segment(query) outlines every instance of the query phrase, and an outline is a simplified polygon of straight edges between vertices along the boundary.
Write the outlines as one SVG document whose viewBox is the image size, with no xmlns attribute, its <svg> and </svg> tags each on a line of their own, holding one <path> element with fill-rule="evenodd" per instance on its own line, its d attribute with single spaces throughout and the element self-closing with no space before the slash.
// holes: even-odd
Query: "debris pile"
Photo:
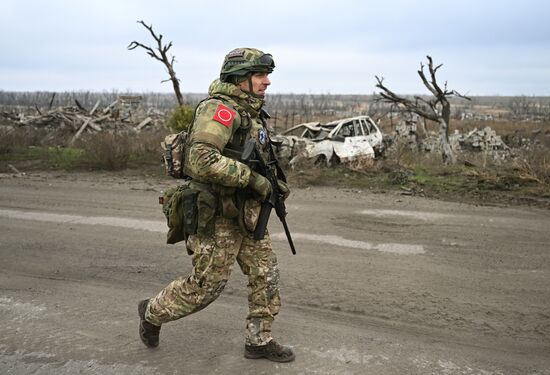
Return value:
<svg viewBox="0 0 550 375">
<path fill-rule="evenodd" d="M 73 133 L 72 143 L 79 138 L 83 132 L 100 132 L 104 130 L 133 131 L 138 132 L 149 126 L 163 120 L 163 114 L 154 112 L 147 113 L 145 118 L 138 116 L 138 108 L 141 100 L 141 96 L 119 96 L 119 98 L 107 106 L 100 109 L 100 101 L 98 100 L 91 110 L 87 110 L 75 99 L 75 105 L 55 108 L 43 113 L 37 108 L 38 115 L 26 115 L 22 113 L 13 113 L 6 111 L 0 112 L 0 124 L 4 127 L 31 127 L 35 129 L 46 129 L 50 131 L 69 131 Z"/>
<path fill-rule="evenodd" d="M 466 133 L 461 133 L 457 130 L 449 136 L 449 142 L 452 148 L 456 152 L 470 152 L 479 153 L 481 152 L 489 154 L 496 160 L 503 160 L 513 155 L 511 149 L 493 129 L 488 126 L 482 129 L 475 129 Z M 417 131 L 417 121 L 414 119 L 405 119 L 396 125 L 395 133 L 389 136 L 390 140 L 389 142 L 392 146 L 398 143 L 404 144 L 411 149 L 423 152 L 439 152 L 440 148 L 439 133 L 431 131 L 420 137 Z"/>
<path fill-rule="evenodd" d="M 466 151 L 484 152 L 491 151 L 506 150 L 510 148 L 503 142 L 501 137 L 497 135 L 493 129 L 488 126 L 480 130 L 475 129 L 466 134 L 455 133 L 451 138 L 457 142 L 461 150 Z"/>
<path fill-rule="evenodd" d="M 412 119 L 405 119 L 401 121 L 396 125 L 395 132 L 396 137 L 406 144 L 410 148 L 415 150 L 418 146 L 417 127 L 416 125 L 417 121 L 415 117 Z"/>
</svg>

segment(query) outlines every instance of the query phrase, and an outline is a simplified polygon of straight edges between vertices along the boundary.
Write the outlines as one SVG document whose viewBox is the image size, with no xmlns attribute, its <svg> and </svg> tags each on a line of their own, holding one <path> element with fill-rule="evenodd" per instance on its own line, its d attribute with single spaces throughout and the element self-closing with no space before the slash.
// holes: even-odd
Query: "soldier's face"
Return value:
<svg viewBox="0 0 550 375">
<path fill-rule="evenodd" d="M 252 91 L 256 95 L 262 98 L 265 97 L 265 93 L 268 87 L 271 83 L 268 77 L 269 73 L 257 72 L 259 73 L 254 73 L 251 77 L 252 88 L 250 88 L 249 80 L 246 80 L 240 84 L 240 88 L 244 91 L 248 92 Z"/>
</svg>

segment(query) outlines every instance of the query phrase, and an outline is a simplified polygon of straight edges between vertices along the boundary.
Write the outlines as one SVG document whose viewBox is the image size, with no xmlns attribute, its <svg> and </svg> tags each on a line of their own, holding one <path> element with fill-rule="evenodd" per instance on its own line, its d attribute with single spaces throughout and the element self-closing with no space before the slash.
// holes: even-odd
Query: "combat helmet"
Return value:
<svg viewBox="0 0 550 375">
<path fill-rule="evenodd" d="M 220 80 L 223 82 L 230 82 L 236 79 L 244 82 L 246 76 L 250 73 L 261 72 L 271 73 L 275 67 L 274 61 L 272 55 L 263 52 L 257 49 L 251 48 L 236 48 L 228 53 L 225 57 L 220 73 Z"/>
</svg>

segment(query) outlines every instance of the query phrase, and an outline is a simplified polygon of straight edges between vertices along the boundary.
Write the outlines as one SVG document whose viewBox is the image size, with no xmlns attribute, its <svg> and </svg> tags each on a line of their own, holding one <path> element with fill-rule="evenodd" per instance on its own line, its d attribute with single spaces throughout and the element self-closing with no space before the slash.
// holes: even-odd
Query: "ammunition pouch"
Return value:
<svg viewBox="0 0 550 375">
<path fill-rule="evenodd" d="M 191 184 L 198 192 L 196 202 L 196 233 L 200 235 L 212 235 L 214 232 L 214 227 L 218 201 L 216 194 L 213 192 L 210 184 L 205 184 L 192 181 Z"/>
<path fill-rule="evenodd" d="M 213 187 L 214 191 L 218 194 L 219 200 L 219 212 L 221 216 L 228 219 L 232 219 L 236 218 L 239 214 L 238 203 L 236 200 L 236 188 L 226 187 L 219 185 L 214 185 Z"/>
<path fill-rule="evenodd" d="M 262 205 L 261 202 L 255 199 L 246 199 L 242 206 L 242 219 L 240 220 L 246 231 L 253 233 L 257 225 Z"/>
<path fill-rule="evenodd" d="M 227 219 L 236 219 L 244 234 L 253 232 L 258 220 L 261 207 L 261 202 L 253 198 L 251 191 L 248 189 L 239 189 L 227 187 L 215 184 L 212 185 L 193 182 L 190 184 L 200 191 L 197 200 L 197 212 L 198 218 L 197 233 L 201 234 L 210 235 L 214 233 L 214 220 L 217 215 Z"/>
<path fill-rule="evenodd" d="M 212 191 L 211 185 L 188 180 L 181 185 L 170 189 L 165 192 L 162 198 L 163 206 L 163 212 L 167 220 L 168 229 L 167 238 L 167 244 L 173 244 L 187 240 L 190 235 L 212 235 L 214 231 L 215 217 L 217 212 L 218 202 L 217 194 Z"/>
<path fill-rule="evenodd" d="M 183 184 L 166 191 L 163 196 L 163 212 L 167 220 L 167 225 L 169 229 L 167 235 L 167 244 L 174 244 L 181 241 L 186 240 L 188 236 L 197 233 L 197 202 L 198 190 L 191 188 L 188 180 Z"/>
<path fill-rule="evenodd" d="M 183 230 L 186 238 L 190 235 L 197 233 L 198 225 L 197 204 L 197 200 L 199 193 L 196 189 L 187 189 L 183 194 L 182 199 L 183 221 Z"/>
</svg>

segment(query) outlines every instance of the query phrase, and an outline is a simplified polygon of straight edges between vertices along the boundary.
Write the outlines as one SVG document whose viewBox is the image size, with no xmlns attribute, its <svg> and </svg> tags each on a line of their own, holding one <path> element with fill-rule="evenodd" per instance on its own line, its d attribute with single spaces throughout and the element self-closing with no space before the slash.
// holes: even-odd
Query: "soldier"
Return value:
<svg viewBox="0 0 550 375">
<path fill-rule="evenodd" d="M 191 185 L 199 191 L 196 201 L 198 222 L 197 233 L 189 236 L 186 244 L 192 255 L 193 270 L 190 275 L 176 279 L 153 298 L 141 301 L 138 306 L 140 321 L 139 331 L 141 340 L 148 347 L 158 347 L 161 324 L 187 316 L 206 307 L 220 295 L 224 288 L 236 260 L 244 274 L 248 276 L 248 294 L 249 312 L 247 318 L 244 357 L 249 358 L 265 358 L 278 362 L 290 362 L 296 357 L 290 348 L 281 345 L 273 339 L 271 331 L 272 323 L 281 306 L 279 294 L 279 275 L 276 257 L 268 232 L 262 240 L 253 240 L 253 233 L 262 203 L 270 194 L 272 188 L 269 180 L 238 160 L 246 140 L 252 138 L 256 140 L 264 161 L 268 162 L 273 156 L 266 124 L 267 113 L 262 110 L 266 89 L 271 83 L 268 76 L 275 66 L 272 56 L 251 48 L 237 48 L 226 54 L 219 78 L 210 85 L 208 98 L 197 105 L 194 120 L 189 131 L 184 168 L 186 174 L 192 178 Z M 285 200 L 290 190 L 283 181 L 279 179 L 278 186 Z"/>
</svg>

